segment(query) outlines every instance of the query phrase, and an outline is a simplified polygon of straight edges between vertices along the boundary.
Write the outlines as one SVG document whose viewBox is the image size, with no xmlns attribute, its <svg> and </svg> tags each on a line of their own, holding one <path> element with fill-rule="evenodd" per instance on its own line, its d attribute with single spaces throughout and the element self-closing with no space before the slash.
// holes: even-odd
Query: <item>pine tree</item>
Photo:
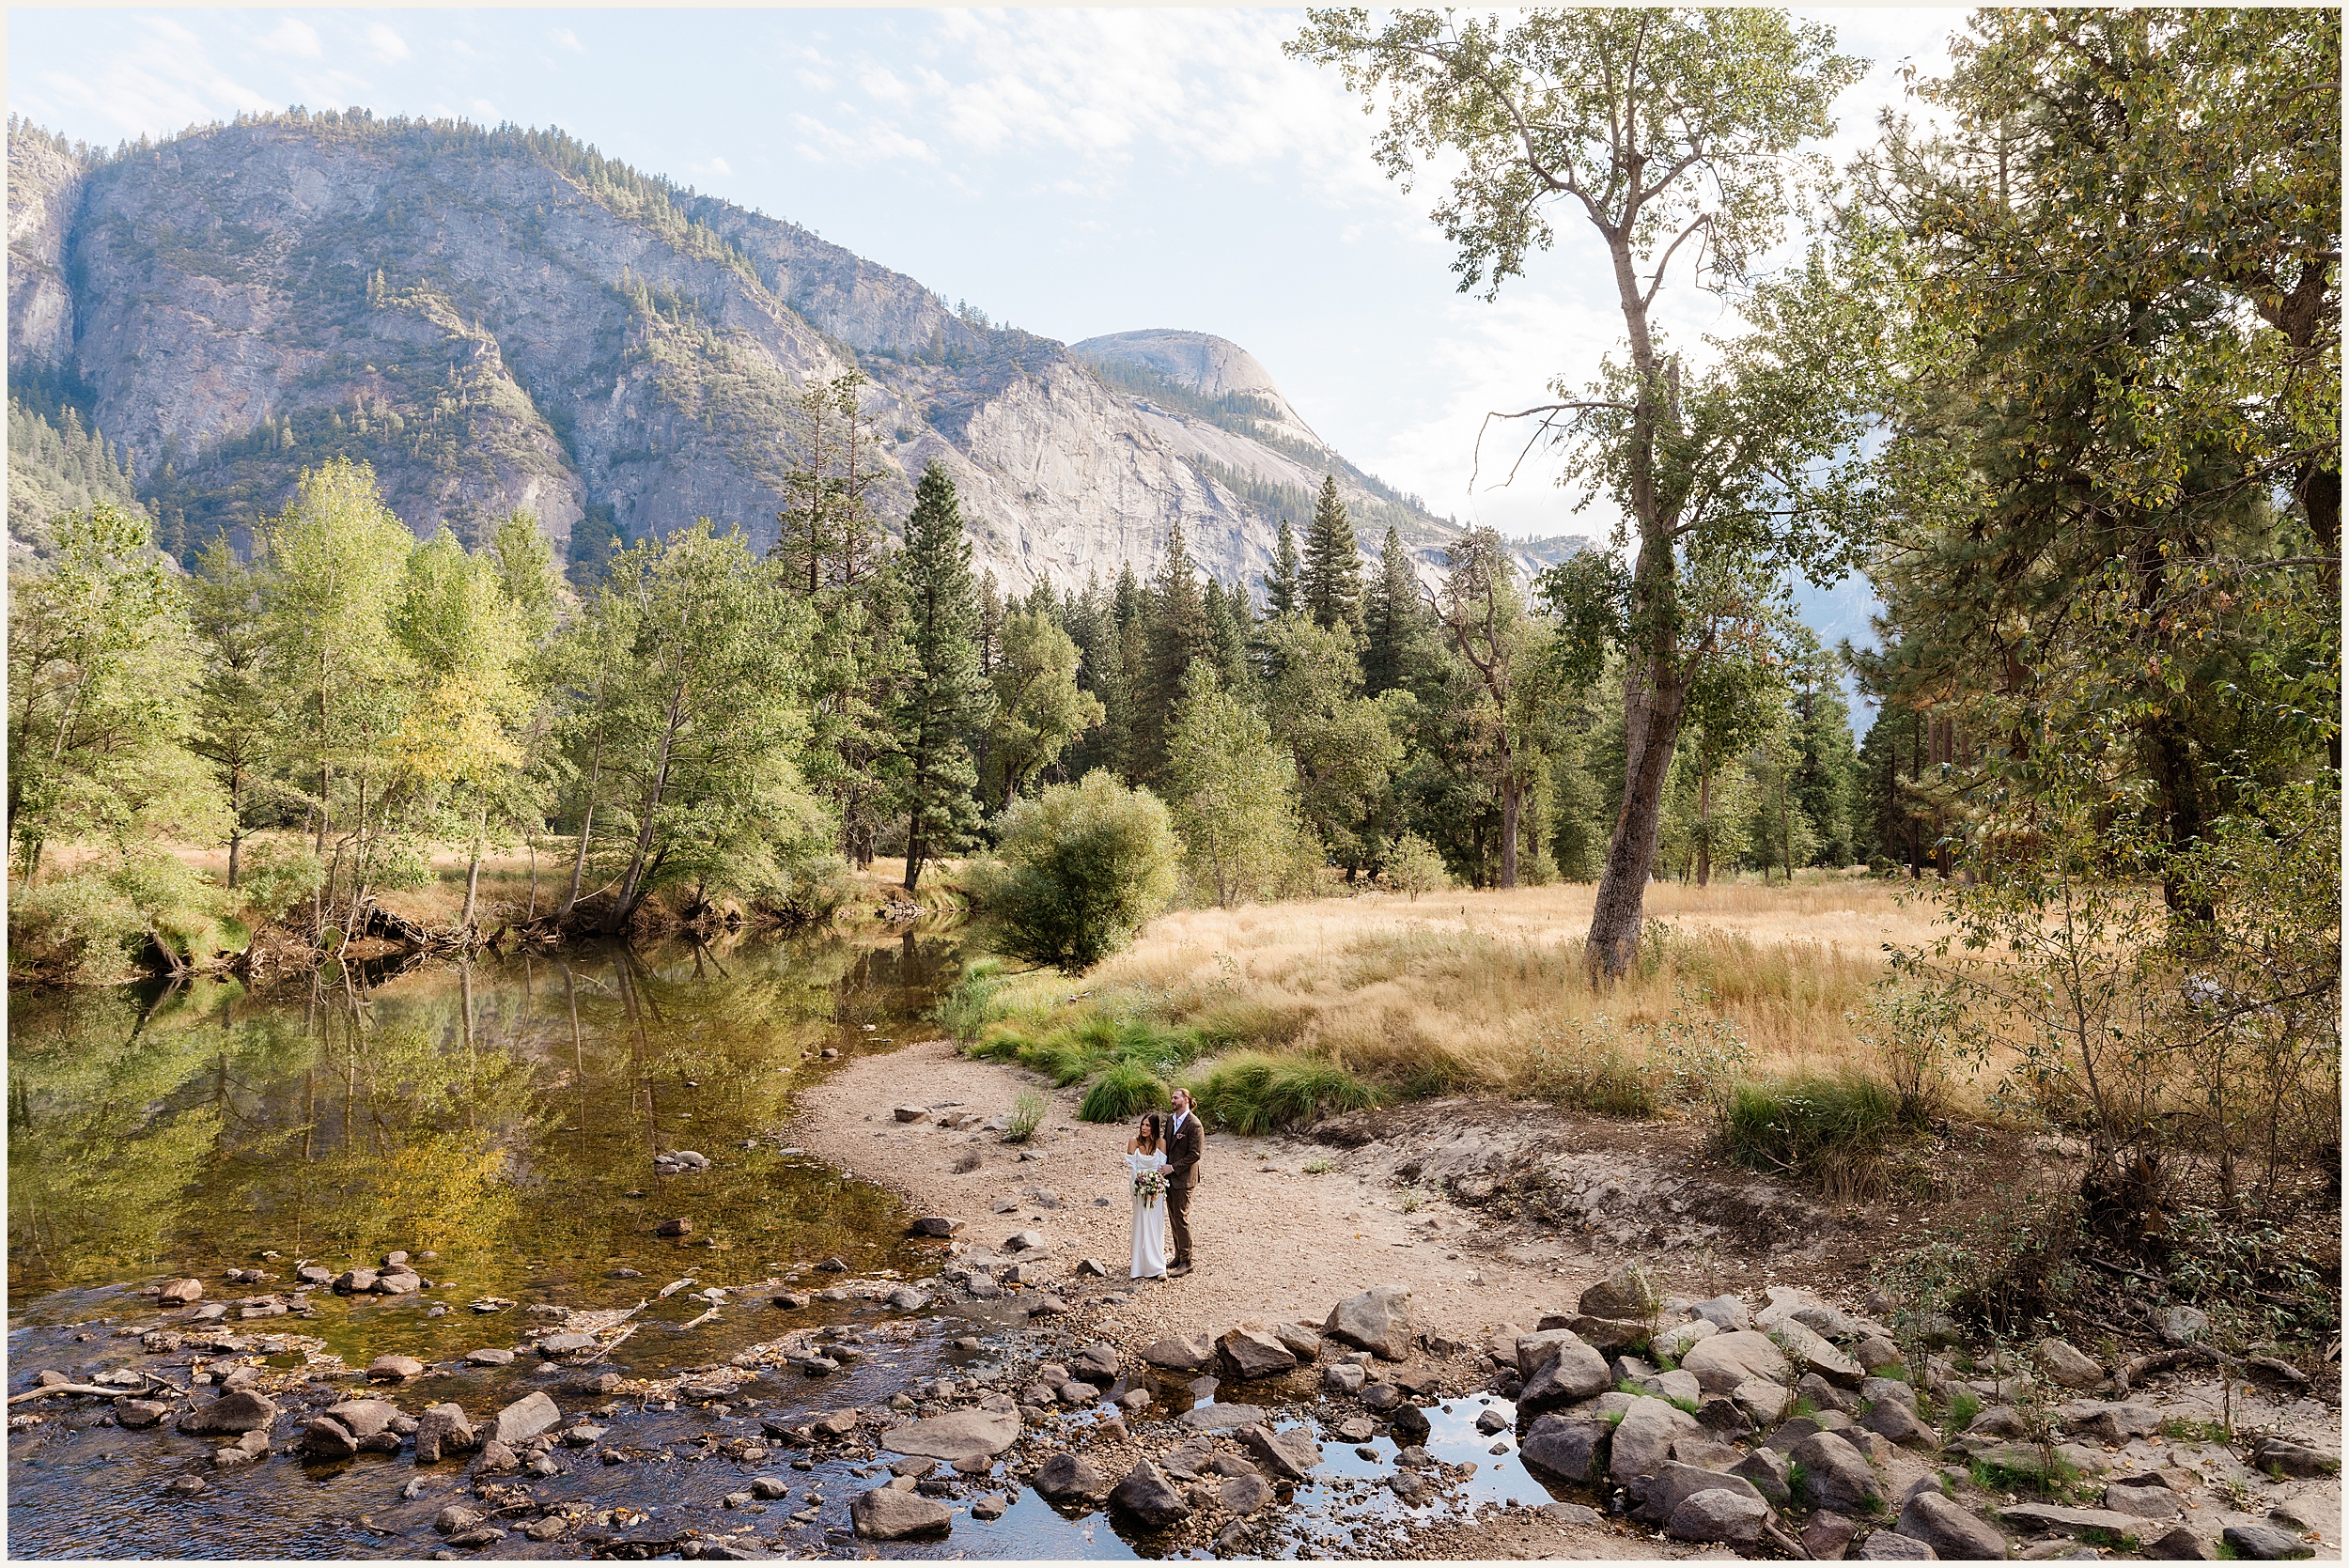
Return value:
<svg viewBox="0 0 2349 1568">
<path fill-rule="evenodd" d="M 1295 535 L 1285 516 L 1281 521 L 1271 566 L 1264 579 L 1268 613 L 1276 617 L 1293 613 L 1298 608 L 1300 576 L 1300 566 Z"/>
<path fill-rule="evenodd" d="M 1240 588 L 1226 590 L 1211 577 L 1205 585 L 1204 607 L 1212 659 L 1225 686 L 1244 695 L 1254 686 L 1254 670 L 1250 659 L 1251 635 L 1254 629 L 1248 595 Z"/>
<path fill-rule="evenodd" d="M 1203 596 L 1179 522 L 1172 526 L 1164 556 L 1149 590 L 1142 677 L 1133 722 L 1135 782 L 1146 783 L 1157 779 L 1163 769 L 1169 728 L 1185 691 L 1185 679 L 1192 660 L 1214 654 Z"/>
<path fill-rule="evenodd" d="M 971 841 L 978 819 L 977 771 L 969 744 L 992 721 L 994 701 L 977 649 L 982 612 L 971 567 L 972 552 L 952 478 L 933 460 L 920 479 L 896 568 L 909 613 L 908 641 L 912 655 L 909 675 L 896 704 L 895 725 L 902 756 L 900 807 L 909 818 L 904 888 L 914 893 L 924 862 L 933 854 L 956 852 Z"/>
<path fill-rule="evenodd" d="M 1387 530 L 1379 570 L 1364 595 L 1365 648 L 1361 664 L 1366 693 L 1374 697 L 1392 689 L 1415 690 L 1425 679 L 1432 655 L 1429 616 L 1419 593 L 1419 582 L 1395 527 Z"/>
<path fill-rule="evenodd" d="M 1362 627 L 1361 586 L 1358 547 L 1345 504 L 1339 496 L 1333 474 L 1325 476 L 1306 542 L 1300 581 L 1301 607 L 1325 629 L 1344 625 L 1359 632 Z"/>
</svg>

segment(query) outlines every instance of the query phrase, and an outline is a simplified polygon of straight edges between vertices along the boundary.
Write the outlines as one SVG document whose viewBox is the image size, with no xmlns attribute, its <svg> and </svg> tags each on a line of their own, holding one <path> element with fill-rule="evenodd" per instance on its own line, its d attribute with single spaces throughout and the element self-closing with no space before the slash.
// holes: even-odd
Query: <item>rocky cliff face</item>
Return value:
<svg viewBox="0 0 2349 1568">
<path fill-rule="evenodd" d="M 396 510 L 422 534 L 444 523 L 474 538 L 512 507 L 529 507 L 575 558 L 707 516 L 770 543 L 794 460 L 789 404 L 806 380 L 861 369 L 888 468 L 882 514 L 902 515 L 914 475 L 935 458 L 956 475 L 981 561 L 1010 587 L 1151 568 L 1178 522 L 1203 566 L 1226 582 L 1252 581 L 1267 562 L 1277 524 L 1331 469 L 1358 505 L 1433 548 L 1450 528 L 1330 452 L 1243 349 L 1201 334 L 1137 333 L 1070 349 L 1023 333 L 971 325 L 922 286 L 785 224 L 639 176 L 559 135 L 381 122 L 360 115 L 272 118 L 217 128 L 87 165 L 29 128 L 9 137 L 9 370 L 19 389 L 82 408 L 99 431 L 131 454 L 167 545 L 187 552 L 280 506 L 299 468 L 339 454 L 372 462 Z"/>
</svg>

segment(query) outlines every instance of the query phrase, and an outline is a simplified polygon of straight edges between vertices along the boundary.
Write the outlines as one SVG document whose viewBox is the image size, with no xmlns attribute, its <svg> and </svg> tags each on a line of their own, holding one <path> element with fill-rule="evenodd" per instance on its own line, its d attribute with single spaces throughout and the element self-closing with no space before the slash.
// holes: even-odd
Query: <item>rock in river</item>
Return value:
<svg viewBox="0 0 2349 1568">
<path fill-rule="evenodd" d="M 173 1280 L 163 1286 L 159 1296 L 161 1303 L 167 1306 L 186 1305 L 200 1298 L 203 1294 L 202 1281 L 192 1278 Z"/>
<path fill-rule="evenodd" d="M 461 1406 L 452 1402 L 429 1405 L 419 1418 L 414 1438 L 414 1459 L 417 1464 L 436 1464 L 447 1453 L 471 1451 L 479 1442 L 475 1431 Z"/>
<path fill-rule="evenodd" d="M 1034 1484 L 1037 1493 L 1051 1502 L 1097 1505 L 1106 1500 L 1114 1485 L 1093 1463 L 1064 1452 L 1050 1455 L 1036 1476 Z"/>
<path fill-rule="evenodd" d="M 492 1422 L 488 1435 L 490 1440 L 511 1445 L 548 1430 L 561 1421 L 560 1411 L 554 1402 L 543 1391 L 535 1391 L 503 1408 Z"/>
<path fill-rule="evenodd" d="M 1205 1334 L 1172 1336 L 1156 1341 L 1143 1348 L 1142 1357 L 1149 1364 L 1165 1370 L 1193 1372 L 1203 1370 L 1212 1362 L 1216 1354 L 1214 1343 Z"/>
<path fill-rule="evenodd" d="M 863 1539 L 887 1542 L 928 1535 L 943 1535 L 951 1529 L 952 1513 L 943 1503 L 885 1485 L 858 1494 L 851 1502 L 851 1517 L 856 1534 Z"/>
<path fill-rule="evenodd" d="M 1298 1365 L 1297 1358 L 1279 1341 L 1268 1334 L 1237 1327 L 1223 1334 L 1217 1343 L 1223 1365 L 1229 1375 L 1243 1380 L 1274 1375 L 1293 1369 Z"/>
<path fill-rule="evenodd" d="M 377 1358 L 367 1367 L 367 1374 L 371 1379 L 390 1381 L 405 1381 L 421 1375 L 426 1369 L 424 1363 L 414 1358 L 397 1354 L 387 1354 Z"/>
<path fill-rule="evenodd" d="M 1147 1458 L 1138 1461 L 1133 1469 L 1113 1488 L 1111 1497 L 1112 1505 L 1150 1529 L 1165 1529 L 1187 1518 L 1191 1511 L 1181 1494 Z"/>
<path fill-rule="evenodd" d="M 514 1350 L 498 1347 L 483 1347 L 467 1352 L 463 1358 L 470 1365 L 485 1367 L 509 1365 L 516 1358 Z"/>
<path fill-rule="evenodd" d="M 179 1431 L 192 1435 L 240 1435 L 250 1430 L 266 1429 L 275 1421 L 278 1412 L 275 1403 L 267 1397 L 243 1389 L 233 1389 L 204 1405 L 196 1405 L 182 1415 L 178 1424 Z"/>
<path fill-rule="evenodd" d="M 954 1462 L 967 1458 L 990 1458 L 1011 1447 L 1019 1436 L 1020 1422 L 1016 1413 L 974 1408 L 957 1411 L 892 1428 L 883 1436 L 880 1445 L 891 1452 Z"/>
</svg>

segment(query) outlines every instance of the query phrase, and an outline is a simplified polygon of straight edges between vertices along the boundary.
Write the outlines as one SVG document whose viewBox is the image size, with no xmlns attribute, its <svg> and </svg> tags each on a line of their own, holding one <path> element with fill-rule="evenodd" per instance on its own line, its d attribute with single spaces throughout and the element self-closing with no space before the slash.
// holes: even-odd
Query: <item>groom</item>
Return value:
<svg viewBox="0 0 2349 1568">
<path fill-rule="evenodd" d="M 1204 1131 L 1188 1091 L 1177 1087 L 1172 1094 L 1173 1117 L 1167 1133 L 1168 1184 L 1168 1217 L 1175 1252 L 1168 1272 L 1172 1275 L 1185 1275 L 1191 1270 L 1191 1238 L 1188 1221 L 1188 1207 L 1199 1176 L 1197 1168 L 1204 1154 Z"/>
</svg>

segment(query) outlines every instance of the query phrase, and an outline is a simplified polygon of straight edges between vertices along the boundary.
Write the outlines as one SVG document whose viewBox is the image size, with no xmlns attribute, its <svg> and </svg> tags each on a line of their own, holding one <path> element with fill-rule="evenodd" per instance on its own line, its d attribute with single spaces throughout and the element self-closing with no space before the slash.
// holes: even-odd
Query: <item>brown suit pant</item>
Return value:
<svg viewBox="0 0 2349 1568">
<path fill-rule="evenodd" d="M 1173 1238 L 1174 1253 L 1170 1265 L 1189 1265 L 1191 1262 L 1191 1237 L 1188 1220 L 1188 1209 L 1194 1189 L 1190 1187 L 1170 1187 L 1167 1193 L 1168 1218 Z"/>
</svg>

